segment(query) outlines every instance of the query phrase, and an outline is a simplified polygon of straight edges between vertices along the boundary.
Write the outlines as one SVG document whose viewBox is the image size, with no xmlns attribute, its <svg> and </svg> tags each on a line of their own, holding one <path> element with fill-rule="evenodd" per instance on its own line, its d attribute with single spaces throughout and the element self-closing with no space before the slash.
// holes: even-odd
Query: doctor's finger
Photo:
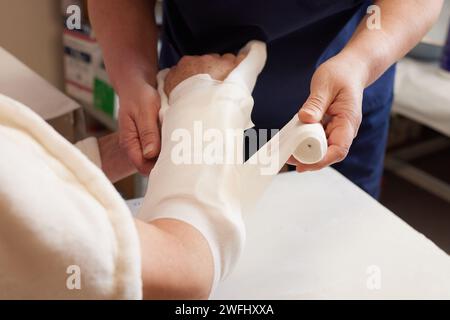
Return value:
<svg viewBox="0 0 450 320">
<path fill-rule="evenodd" d="M 144 158 L 140 141 L 137 129 L 135 123 L 133 119 L 127 115 L 123 115 L 125 116 L 119 117 L 119 142 L 120 146 L 126 153 L 130 162 L 134 165 L 141 174 L 148 175 L 150 171 L 154 164 L 154 160 L 148 160 Z"/>
<path fill-rule="evenodd" d="M 328 138 L 328 149 L 326 154 L 322 160 L 315 164 L 307 165 L 299 163 L 296 168 L 298 172 L 318 170 L 344 160 L 348 154 L 351 145 L 356 134 L 356 130 L 350 120 L 345 117 L 340 117 L 336 116 L 331 120 L 326 129 L 326 131 Z"/>
</svg>

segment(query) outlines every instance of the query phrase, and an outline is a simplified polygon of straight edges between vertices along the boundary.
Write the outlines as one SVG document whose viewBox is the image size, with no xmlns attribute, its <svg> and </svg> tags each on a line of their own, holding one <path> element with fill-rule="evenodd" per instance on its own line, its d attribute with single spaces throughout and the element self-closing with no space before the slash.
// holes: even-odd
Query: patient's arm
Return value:
<svg viewBox="0 0 450 320">
<path fill-rule="evenodd" d="M 212 252 L 207 240 L 199 230 L 190 224 L 177 219 L 165 218 L 160 218 L 147 223 L 136 219 L 135 223 L 140 239 L 143 288 L 143 294 L 145 299 L 201 299 L 208 298 L 214 279 L 214 261 Z M 227 76 L 241 61 L 245 56 L 244 54 L 237 56 L 227 54 L 223 56 L 215 55 L 207 55 L 199 57 L 184 57 L 177 66 L 172 68 L 166 77 L 164 90 L 168 97 L 171 92 L 180 82 L 197 74 L 209 74 L 214 80 L 224 80 Z M 129 163 L 128 158 L 119 144 L 119 138 L 117 133 L 113 133 L 95 141 L 94 163 L 100 166 L 110 181 L 114 182 L 136 172 L 135 167 Z M 181 215 L 192 215 L 191 211 L 182 211 Z M 183 184 L 184 180 L 180 179 L 176 184 Z M 89 157 L 88 152 L 84 151 Z"/>
<path fill-rule="evenodd" d="M 190 225 L 180 221 L 168 219 L 160 219 L 148 224 L 136 219 L 135 224 L 140 239 L 143 288 L 143 294 L 145 299 L 204 299 L 208 297 L 213 276 L 213 263 L 208 244 L 201 234 Z M 114 182 L 136 172 L 136 168 L 129 161 L 124 151 L 119 145 L 119 133 L 113 133 L 97 139 L 89 138 L 77 143 L 77 147 L 97 165 L 101 167 L 107 177 Z M 171 83 L 174 84 L 184 79 L 177 74 L 171 74 L 176 77 Z"/>
<path fill-rule="evenodd" d="M 124 149 L 120 147 L 119 142 L 119 134 L 116 132 L 105 136 L 98 139 L 98 146 L 100 154 L 101 162 L 101 168 L 110 181 L 114 183 L 124 178 L 137 172 L 136 168 L 129 160 Z"/>
<path fill-rule="evenodd" d="M 78 142 L 74 145 L 98 167 L 101 168 L 104 173 L 112 183 L 114 183 L 128 176 L 137 172 L 136 168 L 130 163 L 125 153 L 119 144 L 119 133 L 112 133 L 100 138 L 90 137 Z"/>
<path fill-rule="evenodd" d="M 148 223 L 136 220 L 136 224 L 141 243 L 142 273 L 144 298 L 151 299 L 206 299 L 210 294 L 214 276 L 214 263 L 212 253 L 207 241 L 199 231 L 189 224 L 176 219 L 156 219 Z M 237 58 L 232 55 L 226 55 L 221 57 L 217 55 L 210 55 L 199 57 L 186 57 L 167 74 L 164 90 L 168 94 L 182 81 L 196 74 L 207 73 L 214 79 L 223 80 L 229 73 L 238 64 L 242 57 Z M 182 180 L 177 184 L 183 184 Z"/>
<path fill-rule="evenodd" d="M 213 262 L 208 243 L 196 229 L 188 224 L 177 220 L 167 219 L 162 219 L 147 223 L 135 219 L 141 246 L 141 262 L 144 299 L 208 299 L 213 279 Z"/>
<path fill-rule="evenodd" d="M 93 137 L 77 142 L 76 145 L 94 164 L 101 168 L 104 173 L 112 183 L 114 183 L 137 172 L 137 170 L 134 165 L 132 165 L 124 150 L 119 143 L 119 134 L 115 132 L 99 138 L 97 139 Z M 155 162 L 153 159 L 153 166 Z"/>
</svg>

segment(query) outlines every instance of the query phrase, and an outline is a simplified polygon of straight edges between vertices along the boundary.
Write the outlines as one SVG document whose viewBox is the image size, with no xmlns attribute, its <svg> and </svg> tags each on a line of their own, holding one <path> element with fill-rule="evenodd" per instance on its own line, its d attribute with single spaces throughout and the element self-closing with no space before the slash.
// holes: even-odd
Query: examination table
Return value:
<svg viewBox="0 0 450 320">
<path fill-rule="evenodd" d="M 347 299 L 450 299 L 450 257 L 433 243 L 408 225 L 333 169 L 328 168 L 318 172 L 298 174 L 294 172 L 281 174 L 276 177 L 253 213 L 246 216 L 247 236 L 246 248 L 236 268 L 211 297 L 215 299 Z M 140 201 L 128 201 L 133 212 L 137 210 Z"/>
</svg>

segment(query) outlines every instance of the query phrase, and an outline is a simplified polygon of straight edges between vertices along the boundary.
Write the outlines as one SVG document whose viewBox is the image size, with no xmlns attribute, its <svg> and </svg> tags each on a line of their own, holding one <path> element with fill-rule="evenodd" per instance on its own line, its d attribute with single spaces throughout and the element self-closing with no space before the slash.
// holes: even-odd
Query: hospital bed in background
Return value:
<svg viewBox="0 0 450 320">
<path fill-rule="evenodd" d="M 243 254 L 235 270 L 219 287 L 211 298 L 216 299 L 392 299 L 425 298 L 450 299 L 450 257 L 438 247 L 333 169 L 328 168 L 318 172 L 300 174 L 293 172 L 277 175 L 253 212 L 245 216 L 247 231 L 247 243 Z M 136 213 L 141 203 L 138 199 L 128 202 L 130 209 Z"/>
<path fill-rule="evenodd" d="M 388 153 L 385 162 L 385 167 L 389 170 L 410 182 L 449 202 L 450 202 L 450 184 L 437 178 L 412 165 L 409 161 L 450 147 L 450 75 L 439 69 L 438 63 L 426 62 L 406 58 L 398 63 L 395 87 L 395 95 L 392 113 L 400 115 L 439 132 L 443 136 Z"/>
<path fill-rule="evenodd" d="M 407 55 L 416 59 L 405 58 L 398 63 L 393 107 L 392 111 L 393 115 L 400 115 L 441 133 L 440 137 L 391 152 L 386 155 L 385 168 L 400 176 L 411 183 L 416 185 L 441 198 L 450 202 L 450 185 L 446 182 L 425 172 L 414 166 L 409 161 L 450 147 L 450 73 L 446 73 L 439 68 L 437 61 L 441 58 L 444 44 L 446 40 L 450 19 L 450 0 L 445 0 L 439 19 L 430 31 L 424 38 L 421 43 Z"/>
</svg>

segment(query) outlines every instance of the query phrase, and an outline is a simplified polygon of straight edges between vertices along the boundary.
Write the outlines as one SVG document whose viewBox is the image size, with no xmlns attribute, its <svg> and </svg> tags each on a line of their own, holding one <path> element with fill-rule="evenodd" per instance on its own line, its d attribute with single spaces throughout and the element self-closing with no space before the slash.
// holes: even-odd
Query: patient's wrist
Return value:
<svg viewBox="0 0 450 320">
<path fill-rule="evenodd" d="M 101 168 L 110 181 L 114 183 L 128 176 L 137 172 L 135 167 L 129 161 L 127 156 L 119 144 L 119 137 L 118 133 L 113 133 L 102 137 L 98 139 L 98 146 L 99 154 L 101 161 Z"/>
</svg>

